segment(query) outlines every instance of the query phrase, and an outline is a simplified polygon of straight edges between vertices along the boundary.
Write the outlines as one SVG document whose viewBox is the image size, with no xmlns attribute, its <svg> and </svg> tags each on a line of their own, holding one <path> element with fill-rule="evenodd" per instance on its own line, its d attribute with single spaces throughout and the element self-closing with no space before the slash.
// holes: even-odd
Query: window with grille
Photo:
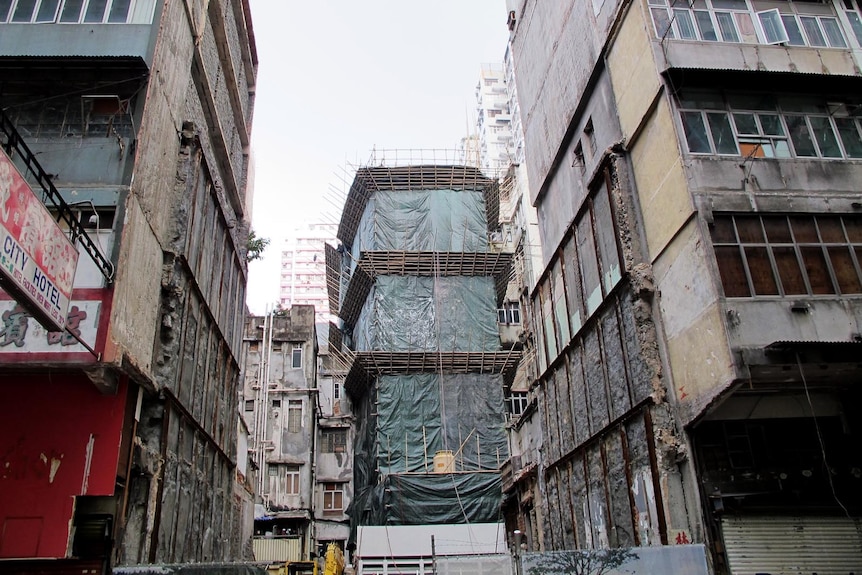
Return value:
<svg viewBox="0 0 862 575">
<path fill-rule="evenodd" d="M 509 413 L 513 416 L 520 416 L 526 409 L 529 404 L 528 392 L 524 391 L 510 391 L 507 400 L 507 405 Z"/>
<path fill-rule="evenodd" d="M 786 215 L 716 215 L 710 229 L 725 297 L 784 296 L 862 294 L 862 275 L 859 270 L 862 257 L 862 217 L 846 215 L 817 215 L 794 214 Z"/>
<path fill-rule="evenodd" d="M 293 433 L 299 433 L 302 429 L 302 414 L 303 408 L 301 400 L 289 400 L 287 408 L 287 431 Z"/>
<path fill-rule="evenodd" d="M 324 429 L 321 433 L 321 451 L 325 453 L 342 453 L 346 451 L 347 431 L 346 429 Z"/>
</svg>

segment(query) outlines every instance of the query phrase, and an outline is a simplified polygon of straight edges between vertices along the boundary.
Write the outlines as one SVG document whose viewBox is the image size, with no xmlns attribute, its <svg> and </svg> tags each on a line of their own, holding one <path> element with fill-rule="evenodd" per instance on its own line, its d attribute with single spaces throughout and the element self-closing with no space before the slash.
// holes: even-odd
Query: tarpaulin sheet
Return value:
<svg viewBox="0 0 862 575">
<path fill-rule="evenodd" d="M 495 288 L 493 278 L 476 276 L 429 277 L 407 276 L 378 276 L 364 304 L 353 331 L 356 350 L 413 351 L 498 351 L 500 346 L 499 332 L 497 324 Z"/>
<path fill-rule="evenodd" d="M 377 383 L 377 467 L 383 473 L 416 472 L 429 472 L 434 470 L 434 455 L 439 451 L 452 451 L 454 456 L 454 471 L 498 470 L 508 456 L 503 403 L 502 376 L 485 374 L 425 374 L 381 376 Z"/>
<path fill-rule="evenodd" d="M 376 191 L 367 203 L 354 242 L 352 252 L 356 258 L 363 251 L 431 251 L 486 252 L 489 248 L 483 191 L 436 189 L 437 190 Z"/>
</svg>

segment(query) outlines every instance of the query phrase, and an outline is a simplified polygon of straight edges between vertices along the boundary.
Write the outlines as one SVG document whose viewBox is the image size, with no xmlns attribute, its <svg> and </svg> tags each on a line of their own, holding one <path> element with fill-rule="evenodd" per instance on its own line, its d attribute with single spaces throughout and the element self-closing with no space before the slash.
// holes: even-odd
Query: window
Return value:
<svg viewBox="0 0 862 575">
<path fill-rule="evenodd" d="M 742 0 L 694 0 L 684 3 L 667 0 L 649 0 L 656 37 L 686 40 L 734 43 L 786 44 L 800 46 L 846 48 L 847 44 L 839 22 L 835 16 L 813 13 L 809 3 L 789 0 L 782 8 L 756 12 L 753 2 Z M 847 15 L 855 34 L 857 26 L 862 34 L 862 26 L 857 11 L 853 8 Z"/>
<path fill-rule="evenodd" d="M 285 465 L 285 493 L 289 495 L 296 495 L 300 494 L 300 465 Z"/>
<path fill-rule="evenodd" d="M 342 484 L 338 483 L 324 483 L 323 502 L 323 506 L 324 514 L 339 514 L 343 509 L 343 491 Z"/>
<path fill-rule="evenodd" d="M 680 117 L 684 135 L 690 154 L 740 155 L 746 158 L 778 158 L 807 157 L 837 159 L 862 157 L 862 105 L 851 100 L 828 102 L 816 99 L 789 96 L 776 98 L 762 94 L 729 94 L 725 96 L 703 92 L 691 91 L 680 95 Z"/>
<path fill-rule="evenodd" d="M 526 409 L 529 404 L 528 392 L 524 391 L 510 391 L 507 400 L 507 405 L 509 413 L 513 416 L 520 416 Z"/>
<path fill-rule="evenodd" d="M 302 429 L 302 410 L 303 412 L 302 400 L 288 400 L 287 413 L 287 431 L 293 433 L 299 433 Z"/>
<path fill-rule="evenodd" d="M 341 397 L 341 384 L 337 382 L 333 382 L 333 399 L 338 401 Z"/>
<path fill-rule="evenodd" d="M 321 451 L 324 453 L 342 453 L 346 452 L 347 433 L 347 429 L 324 429 L 321 433 Z"/>
<path fill-rule="evenodd" d="M 278 465 L 276 464 L 269 464 L 267 467 L 267 475 L 270 477 L 277 477 L 279 474 Z"/>
<path fill-rule="evenodd" d="M 724 215 L 716 217 L 710 229 L 725 297 L 782 296 L 851 294 L 862 294 L 862 276 L 859 265 L 862 254 L 862 216 L 812 215 L 763 216 L 755 215 Z"/>
<path fill-rule="evenodd" d="M 584 129 L 584 134 L 586 138 L 589 145 L 590 153 L 592 158 L 596 158 L 595 157 L 597 150 L 597 143 L 593 123 L 591 119 L 588 119 Z"/>
<path fill-rule="evenodd" d="M 273 400 L 272 401 L 272 406 L 273 408 L 277 408 L 281 407 L 281 400 L 275 399 Z"/>
<path fill-rule="evenodd" d="M 254 411 L 255 401 L 253 400 L 245 400 L 245 411 L 248 412 Z"/>
<path fill-rule="evenodd" d="M 520 311 L 520 307 L 518 302 L 507 301 L 503 303 L 503 307 L 498 309 L 498 322 L 502 324 L 521 324 Z"/>
<path fill-rule="evenodd" d="M 293 344 L 292 355 L 292 368 L 302 368 L 302 344 Z"/>
<path fill-rule="evenodd" d="M 585 172 L 586 166 L 582 143 L 578 142 L 575 147 L 573 152 L 574 158 L 572 166 L 575 167 L 575 166 L 579 167 L 581 172 Z"/>
<path fill-rule="evenodd" d="M 128 21 L 131 10 L 132 0 L 0 0 L 0 22 L 23 23 L 51 23 L 55 22 L 70 23 L 124 23 Z"/>
</svg>

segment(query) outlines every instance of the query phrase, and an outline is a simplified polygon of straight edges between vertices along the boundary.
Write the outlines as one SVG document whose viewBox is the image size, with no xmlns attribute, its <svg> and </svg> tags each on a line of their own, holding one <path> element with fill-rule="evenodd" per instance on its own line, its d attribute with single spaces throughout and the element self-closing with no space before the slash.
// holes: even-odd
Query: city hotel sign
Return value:
<svg viewBox="0 0 862 575">
<path fill-rule="evenodd" d="M 56 331 L 64 331 L 78 257 L 77 251 L 45 206 L 36 196 L 6 153 L 0 150 L 0 286 L 11 295 L 46 328 Z"/>
</svg>

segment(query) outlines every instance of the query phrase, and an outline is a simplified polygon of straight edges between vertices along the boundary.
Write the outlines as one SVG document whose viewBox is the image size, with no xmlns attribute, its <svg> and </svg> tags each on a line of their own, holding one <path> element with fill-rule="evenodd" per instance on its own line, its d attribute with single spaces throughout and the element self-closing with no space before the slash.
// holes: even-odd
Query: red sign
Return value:
<svg viewBox="0 0 862 575">
<path fill-rule="evenodd" d="M 78 252 L 43 204 L 36 196 L 8 156 L 0 149 L 0 276 L 3 287 L 41 323 L 47 327 L 59 331 L 64 330 L 78 257 Z"/>
</svg>

